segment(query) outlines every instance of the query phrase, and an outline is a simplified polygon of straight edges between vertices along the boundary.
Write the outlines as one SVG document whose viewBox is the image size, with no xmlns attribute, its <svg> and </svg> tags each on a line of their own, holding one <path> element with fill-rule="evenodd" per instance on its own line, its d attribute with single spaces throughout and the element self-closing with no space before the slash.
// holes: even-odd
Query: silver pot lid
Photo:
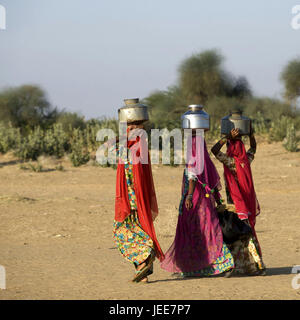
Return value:
<svg viewBox="0 0 300 320">
<path fill-rule="evenodd" d="M 202 129 L 209 130 L 210 126 L 210 116 L 203 110 L 204 106 L 196 104 L 193 104 L 188 106 L 189 110 L 183 114 L 181 118 L 182 122 L 182 128 L 185 129 Z"/>
<path fill-rule="evenodd" d="M 249 120 L 251 119 L 243 115 L 243 111 L 239 109 L 235 109 L 231 111 L 230 110 L 230 114 L 222 118 L 222 120 L 230 120 L 228 119 L 235 120 Z"/>
<path fill-rule="evenodd" d="M 123 108 L 122 106 L 122 110 L 124 108 L 136 108 L 140 107 L 147 108 L 147 106 L 143 104 L 142 105 L 139 101 L 139 98 L 134 98 L 132 99 L 124 99 L 125 106 Z"/>
</svg>

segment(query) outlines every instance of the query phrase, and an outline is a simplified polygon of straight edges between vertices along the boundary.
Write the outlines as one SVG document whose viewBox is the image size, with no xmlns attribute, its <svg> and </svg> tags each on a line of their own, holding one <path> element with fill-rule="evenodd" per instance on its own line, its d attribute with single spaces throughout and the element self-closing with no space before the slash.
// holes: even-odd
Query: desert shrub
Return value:
<svg viewBox="0 0 300 320">
<path fill-rule="evenodd" d="M 37 164 L 35 165 L 31 163 L 26 164 L 28 165 L 22 164 L 20 165 L 20 169 L 23 170 L 29 170 L 35 172 L 42 172 L 44 171 L 43 167 L 41 163 L 37 162 Z"/>
<path fill-rule="evenodd" d="M 286 136 L 288 127 L 293 123 L 293 121 L 290 117 L 282 116 L 282 117 L 276 120 L 271 122 L 271 127 L 269 133 L 269 140 L 272 141 L 283 141 L 283 140 Z"/>
<path fill-rule="evenodd" d="M 283 145 L 287 151 L 294 152 L 296 152 L 298 149 L 298 140 L 296 136 L 296 133 L 295 128 L 293 123 L 292 123 L 288 125 L 287 130 L 286 137 L 284 142 Z"/>
<path fill-rule="evenodd" d="M 72 134 L 72 138 L 70 143 L 71 147 L 71 152 L 69 156 L 70 160 L 74 167 L 77 167 L 82 165 L 86 163 L 90 160 L 90 156 L 88 151 L 84 132 L 78 129 L 74 129 Z"/>
<path fill-rule="evenodd" d="M 40 127 L 37 127 L 29 133 L 28 136 L 23 136 L 20 141 L 20 143 L 17 147 L 16 151 L 15 152 L 16 156 L 23 160 L 35 160 L 41 155 L 44 153 L 44 133 L 41 129 Z"/>
<path fill-rule="evenodd" d="M 245 106 L 244 113 L 251 118 L 255 119 L 258 113 L 260 113 L 264 119 L 268 122 L 278 119 L 283 116 L 290 117 L 294 117 L 294 113 L 290 105 L 283 102 L 277 99 L 267 98 L 259 98 L 256 97 L 249 99 L 245 102 Z"/>
<path fill-rule="evenodd" d="M 64 153 L 69 150 L 69 138 L 67 134 L 63 129 L 63 127 L 61 123 L 57 123 L 59 124 L 55 124 L 45 132 L 44 141 L 44 150 L 45 154 L 49 155 L 53 155 L 59 158 L 63 157 Z"/>
<path fill-rule="evenodd" d="M 252 125 L 255 133 L 259 135 L 265 134 L 268 133 L 269 129 L 269 126 L 266 120 L 263 116 L 261 112 L 259 111 L 258 111 L 254 119 L 253 117 L 252 121 Z"/>
<path fill-rule="evenodd" d="M 91 152 L 96 151 L 102 143 L 103 142 L 97 141 L 97 134 L 99 130 L 104 129 L 111 129 L 116 133 L 114 134 L 118 135 L 119 128 L 119 124 L 117 120 L 115 119 L 103 118 L 101 119 L 92 119 L 88 121 L 87 122 L 85 133 L 88 151 Z"/>
<path fill-rule="evenodd" d="M 43 166 L 39 163 L 38 163 L 35 165 L 31 163 L 29 163 L 29 169 L 34 172 L 43 172 Z"/>
<path fill-rule="evenodd" d="M 19 143 L 21 138 L 20 129 L 18 128 L 14 128 L 10 123 L 7 127 L 2 123 L 0 123 L 0 152 L 2 153 L 6 153 L 11 150 L 15 149 Z"/>
</svg>

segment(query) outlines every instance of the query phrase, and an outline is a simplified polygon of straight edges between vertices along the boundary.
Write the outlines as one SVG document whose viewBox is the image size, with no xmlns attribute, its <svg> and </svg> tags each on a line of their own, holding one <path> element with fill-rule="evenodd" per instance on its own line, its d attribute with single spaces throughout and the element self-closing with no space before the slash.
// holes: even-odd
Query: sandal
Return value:
<svg viewBox="0 0 300 320">
<path fill-rule="evenodd" d="M 136 274 L 132 281 L 133 282 L 139 282 L 144 278 L 147 276 L 149 271 L 151 272 L 150 274 L 154 273 L 151 270 L 152 266 L 155 259 L 155 256 L 152 252 L 149 258 L 148 257 L 148 262 L 146 262 L 146 265 L 140 270 L 136 271 Z"/>
</svg>

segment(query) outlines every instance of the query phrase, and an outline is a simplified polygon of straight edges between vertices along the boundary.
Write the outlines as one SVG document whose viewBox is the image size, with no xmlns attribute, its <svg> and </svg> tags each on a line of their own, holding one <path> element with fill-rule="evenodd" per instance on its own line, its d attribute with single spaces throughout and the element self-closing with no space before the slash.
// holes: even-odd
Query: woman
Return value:
<svg viewBox="0 0 300 320">
<path fill-rule="evenodd" d="M 265 266 L 262 259 L 262 254 L 255 230 L 256 217 L 260 212 L 259 204 L 256 197 L 250 164 L 253 161 L 256 150 L 256 141 L 251 127 L 249 136 L 250 138 L 250 149 L 246 152 L 245 147 L 242 141 L 239 133 L 239 129 L 232 129 L 230 133 L 227 137 L 221 139 L 211 150 L 218 160 L 224 164 L 224 175 L 226 187 L 227 199 L 230 210 L 236 212 L 239 218 L 251 226 L 252 232 L 252 236 L 248 239 L 239 240 L 228 246 L 233 255 L 236 267 L 235 270 L 236 273 L 251 275 L 266 275 Z M 227 142 L 227 153 L 225 154 L 220 151 L 222 147 Z"/>
<path fill-rule="evenodd" d="M 114 240 L 119 250 L 123 257 L 133 264 L 136 270 L 136 274 L 132 281 L 137 282 L 148 282 L 147 276 L 153 273 L 153 262 L 156 256 L 161 260 L 164 256 L 156 237 L 153 222 L 155 218 L 158 214 L 158 210 L 148 150 L 146 150 L 146 156 L 148 159 L 148 163 L 144 164 L 140 162 L 138 158 L 144 150 L 145 137 L 132 136 L 132 132 L 143 128 L 143 122 L 135 122 L 128 124 L 127 135 L 127 148 L 122 147 L 117 149 L 119 156 L 119 161 L 117 169 L 116 188 L 115 210 L 114 231 Z"/>
<path fill-rule="evenodd" d="M 161 263 L 161 267 L 169 272 L 180 273 L 180 277 L 207 276 L 215 275 L 228 272 L 234 267 L 233 257 L 223 241 L 222 231 L 220 227 L 215 205 L 215 201 L 220 202 L 219 190 L 220 188 L 220 179 L 215 167 L 209 156 L 203 136 L 197 135 L 195 130 L 193 130 L 193 136 L 188 139 L 187 158 L 187 164 L 183 174 L 182 191 L 177 227 L 174 241 L 170 248 L 165 255 L 165 260 Z"/>
</svg>

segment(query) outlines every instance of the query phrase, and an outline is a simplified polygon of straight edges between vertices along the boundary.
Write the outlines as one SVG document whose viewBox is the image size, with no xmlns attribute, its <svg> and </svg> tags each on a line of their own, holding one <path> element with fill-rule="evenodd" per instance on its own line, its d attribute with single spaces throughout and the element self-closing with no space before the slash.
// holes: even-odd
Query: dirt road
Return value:
<svg viewBox="0 0 300 320">
<path fill-rule="evenodd" d="M 0 156 L 0 264 L 6 268 L 7 290 L 0 290 L 0 299 L 300 299 L 300 290 L 292 289 L 291 282 L 294 276 L 290 273 L 292 267 L 300 264 L 300 154 L 287 153 L 280 144 L 259 144 L 256 158 L 252 165 L 256 190 L 261 206 L 261 214 L 257 220 L 257 233 L 260 241 L 268 271 L 266 277 L 246 277 L 176 280 L 168 273 L 161 269 L 156 260 L 154 273 L 149 284 L 130 284 L 134 268 L 120 256 L 112 240 L 112 227 L 114 211 L 115 169 L 88 166 L 73 169 L 68 162 L 63 162 L 65 171 L 50 171 L 38 173 L 21 169 L 19 164 L 10 156 Z M 159 240 L 163 249 L 167 250 L 174 237 L 177 219 L 177 210 L 180 198 L 182 168 L 154 166 L 153 171 L 160 212 L 160 216 L 155 223 Z M 43 166 L 51 169 L 56 163 L 47 164 Z M 220 173 L 222 173 L 222 167 L 214 160 Z"/>
</svg>

